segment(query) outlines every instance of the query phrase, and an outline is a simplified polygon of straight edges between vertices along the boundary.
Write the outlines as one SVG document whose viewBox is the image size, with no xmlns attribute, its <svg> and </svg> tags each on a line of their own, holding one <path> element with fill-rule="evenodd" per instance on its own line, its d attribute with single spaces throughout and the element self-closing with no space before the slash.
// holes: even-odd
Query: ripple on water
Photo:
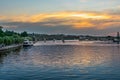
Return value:
<svg viewBox="0 0 120 80">
<path fill-rule="evenodd" d="M 57 43 L 50 42 L 44 43 L 38 43 L 34 45 L 36 46 L 21 49 L 17 51 L 15 51 L 2 55 L 0 55 L 0 80 L 120 80 L 120 50 L 119 46 L 112 44 L 101 44 L 90 42 L 86 43 L 88 42 L 68 41 L 70 42 L 66 42 L 65 44 L 61 42 Z"/>
</svg>

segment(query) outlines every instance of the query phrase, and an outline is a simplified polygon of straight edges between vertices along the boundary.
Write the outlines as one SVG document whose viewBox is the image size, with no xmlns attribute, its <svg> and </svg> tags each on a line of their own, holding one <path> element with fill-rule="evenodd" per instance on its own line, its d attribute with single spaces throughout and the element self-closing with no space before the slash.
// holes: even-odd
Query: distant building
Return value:
<svg viewBox="0 0 120 80">
<path fill-rule="evenodd" d="M 117 32 L 117 36 L 114 38 L 113 42 L 115 42 L 119 44 L 120 42 L 120 36 L 119 32 Z"/>
</svg>

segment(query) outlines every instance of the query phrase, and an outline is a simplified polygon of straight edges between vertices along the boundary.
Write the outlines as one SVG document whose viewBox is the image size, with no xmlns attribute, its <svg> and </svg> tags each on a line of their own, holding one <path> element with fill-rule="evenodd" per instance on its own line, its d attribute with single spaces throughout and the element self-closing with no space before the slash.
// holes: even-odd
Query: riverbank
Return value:
<svg viewBox="0 0 120 80">
<path fill-rule="evenodd" d="M 18 45 L 13 45 L 7 46 L 0 48 L 0 52 L 4 52 L 12 50 L 18 49 L 18 48 L 23 46 L 23 44 L 16 44 Z"/>
</svg>

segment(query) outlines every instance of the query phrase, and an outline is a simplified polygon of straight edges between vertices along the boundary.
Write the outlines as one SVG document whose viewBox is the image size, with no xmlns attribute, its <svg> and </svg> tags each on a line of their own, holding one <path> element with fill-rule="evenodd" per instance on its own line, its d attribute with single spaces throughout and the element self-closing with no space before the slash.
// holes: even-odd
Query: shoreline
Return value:
<svg viewBox="0 0 120 80">
<path fill-rule="evenodd" d="M 6 46 L 1 48 L 0 47 L 0 52 L 4 52 L 12 50 L 18 49 L 18 48 L 23 46 L 23 44 L 17 44 L 15 45 Z"/>
</svg>

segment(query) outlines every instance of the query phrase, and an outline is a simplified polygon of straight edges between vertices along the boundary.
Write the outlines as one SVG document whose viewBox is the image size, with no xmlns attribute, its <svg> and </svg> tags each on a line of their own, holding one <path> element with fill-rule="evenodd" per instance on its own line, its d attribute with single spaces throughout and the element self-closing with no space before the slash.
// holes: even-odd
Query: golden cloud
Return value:
<svg viewBox="0 0 120 80">
<path fill-rule="evenodd" d="M 0 20 L 5 20 L 6 18 L 6 16 L 0 16 Z"/>
<path fill-rule="evenodd" d="M 120 25 L 120 15 L 117 15 L 108 13 L 92 12 L 86 12 L 82 11 L 84 12 L 68 11 L 69 12 L 65 11 L 67 12 L 63 12 L 47 13 L 46 15 L 46 13 L 29 16 L 28 15 L 16 16 L 6 17 L 8 16 L 0 16 L 1 19 L 0 20 L 1 21 L 3 20 L 7 22 L 18 22 L 33 23 L 38 23 L 42 22 L 40 23 L 44 22 L 43 26 L 44 25 L 51 26 L 63 25 L 67 25 L 69 26 L 69 25 L 76 29 L 83 28 L 91 28 L 102 29 L 107 28 L 113 26 L 111 27 L 118 25 L 116 26 Z"/>
</svg>

